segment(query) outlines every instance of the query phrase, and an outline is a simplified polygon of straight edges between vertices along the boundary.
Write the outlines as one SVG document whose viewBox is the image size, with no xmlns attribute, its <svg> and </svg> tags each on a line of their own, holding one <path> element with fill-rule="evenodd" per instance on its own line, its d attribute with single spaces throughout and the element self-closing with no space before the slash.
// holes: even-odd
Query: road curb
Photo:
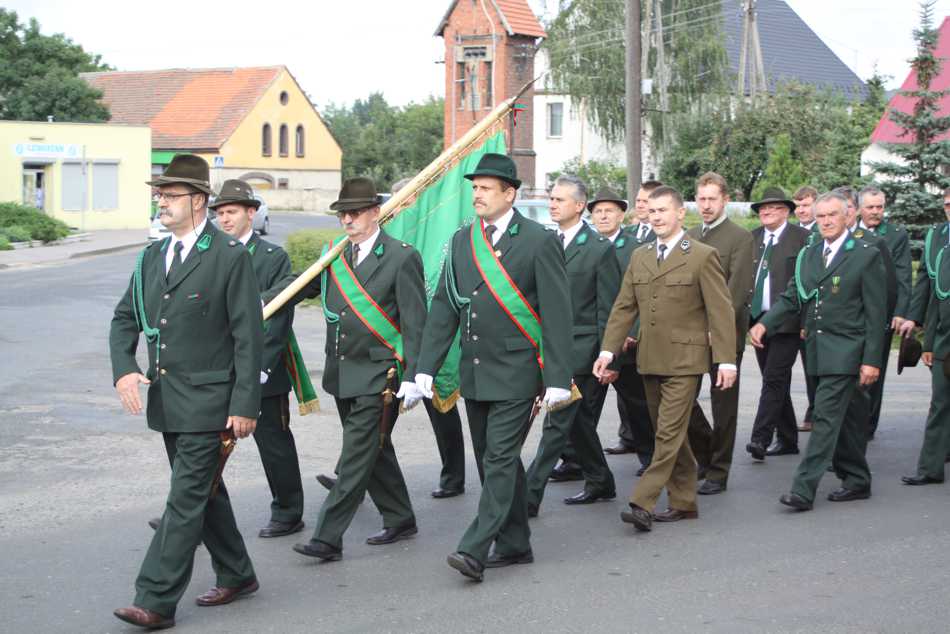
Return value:
<svg viewBox="0 0 950 634">
<path fill-rule="evenodd" d="M 149 243 L 146 241 L 132 243 L 99 249 L 76 253 L 69 256 L 68 259 L 75 259 L 112 253 L 139 247 Z"/>
</svg>

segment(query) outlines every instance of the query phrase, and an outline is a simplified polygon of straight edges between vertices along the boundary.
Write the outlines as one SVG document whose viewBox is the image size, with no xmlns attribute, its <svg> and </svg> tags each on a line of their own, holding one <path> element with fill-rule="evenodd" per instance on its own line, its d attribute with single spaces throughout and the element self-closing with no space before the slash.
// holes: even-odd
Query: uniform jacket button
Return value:
<svg viewBox="0 0 950 634">
<path fill-rule="evenodd" d="M 164 325 L 167 324 L 167 319 L 163 318 L 160 319 L 160 324 Z"/>
<path fill-rule="evenodd" d="M 473 361 L 474 364 L 476 365 L 480 364 L 480 360 L 477 358 L 476 357 Z"/>
<path fill-rule="evenodd" d="M 472 341 L 478 341 L 479 338 L 478 335 L 473 335 L 472 339 L 474 340 Z"/>
<path fill-rule="evenodd" d="M 170 294 L 166 294 L 162 297 L 166 300 L 170 299 Z"/>
<path fill-rule="evenodd" d="M 162 368 L 161 370 L 160 368 L 160 374 L 163 375 L 167 374 L 167 373 L 166 369 Z"/>
</svg>

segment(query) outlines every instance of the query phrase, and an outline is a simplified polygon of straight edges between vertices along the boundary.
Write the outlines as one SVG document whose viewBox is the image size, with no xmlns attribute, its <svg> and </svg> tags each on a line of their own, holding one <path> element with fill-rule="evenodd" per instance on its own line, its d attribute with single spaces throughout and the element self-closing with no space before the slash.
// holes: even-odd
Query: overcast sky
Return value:
<svg viewBox="0 0 950 634">
<path fill-rule="evenodd" d="M 183 67 L 197 68 L 286 64 L 317 105 L 348 103 L 373 91 L 382 91 L 390 103 L 401 104 L 443 94 L 442 43 L 433 34 L 450 0 L 319 0 L 307 3 L 287 0 L 211 2 L 168 0 L 148 4 L 126 0 L 0 0 L 0 6 L 16 11 L 22 19 L 36 17 L 45 33 L 62 32 L 121 71 Z M 918 22 L 917 0 L 786 0 L 796 12 L 857 75 L 866 80 L 876 64 L 881 73 L 894 77 L 888 86 L 898 88 L 908 71 L 907 60 L 915 54 L 911 32 Z M 538 14 L 549 14 L 557 5 L 557 0 L 528 0 Z M 937 26 L 950 11 L 950 0 L 937 0 L 935 12 Z"/>
</svg>

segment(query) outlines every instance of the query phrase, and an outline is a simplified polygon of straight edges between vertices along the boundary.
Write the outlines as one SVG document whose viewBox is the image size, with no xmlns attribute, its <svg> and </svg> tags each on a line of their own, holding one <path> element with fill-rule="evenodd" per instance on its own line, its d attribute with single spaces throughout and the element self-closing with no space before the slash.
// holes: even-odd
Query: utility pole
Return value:
<svg viewBox="0 0 950 634">
<path fill-rule="evenodd" d="M 737 92 L 737 97 L 744 97 L 746 89 L 746 73 L 749 72 L 749 98 L 755 98 L 759 92 L 766 93 L 767 89 L 763 60 L 757 25 L 755 8 L 756 0 L 745 0 L 743 9 L 744 13 L 743 31 L 740 52 Z"/>
<path fill-rule="evenodd" d="M 638 192 L 642 177 L 641 150 L 642 135 L 641 124 L 641 0 L 626 0 L 626 8 L 625 105 L 625 121 L 627 168 L 627 198 L 632 200 Z"/>
</svg>

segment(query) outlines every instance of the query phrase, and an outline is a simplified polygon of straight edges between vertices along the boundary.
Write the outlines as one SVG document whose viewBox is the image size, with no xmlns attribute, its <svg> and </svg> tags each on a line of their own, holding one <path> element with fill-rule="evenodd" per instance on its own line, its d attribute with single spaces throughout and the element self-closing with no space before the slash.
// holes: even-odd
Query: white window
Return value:
<svg viewBox="0 0 950 634">
<path fill-rule="evenodd" d="M 563 102 L 552 102 L 547 105 L 547 137 L 561 137 L 563 124 Z"/>
<path fill-rule="evenodd" d="M 72 163 L 64 162 L 62 165 L 62 208 L 66 211 L 79 211 L 85 209 L 85 177 L 83 167 L 81 163 Z"/>
<path fill-rule="evenodd" d="M 93 210 L 113 210 L 118 208 L 118 163 L 105 163 L 95 162 L 93 166 L 93 197 L 92 206 Z"/>
</svg>

